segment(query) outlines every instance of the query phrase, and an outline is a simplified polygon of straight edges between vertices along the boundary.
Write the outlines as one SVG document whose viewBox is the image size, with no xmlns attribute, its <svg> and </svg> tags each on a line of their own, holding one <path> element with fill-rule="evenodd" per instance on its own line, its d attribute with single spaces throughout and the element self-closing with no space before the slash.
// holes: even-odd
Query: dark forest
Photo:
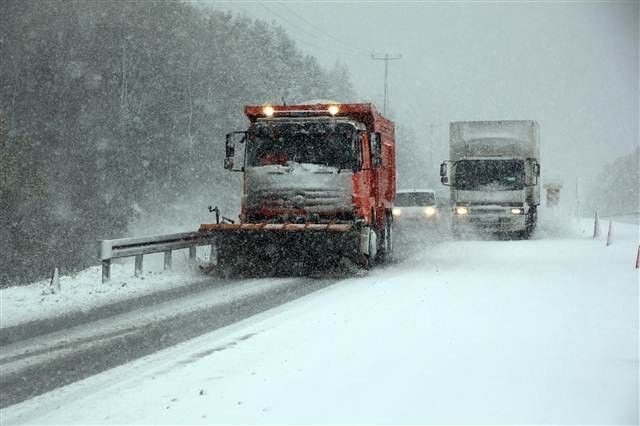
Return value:
<svg viewBox="0 0 640 426">
<path fill-rule="evenodd" d="M 151 211 L 161 215 L 169 206 L 187 205 L 205 209 L 213 192 L 223 198 L 231 192 L 233 177 L 223 171 L 224 133 L 244 127 L 243 104 L 318 99 L 352 100 L 353 92 L 346 67 L 338 62 L 332 71 L 323 69 L 313 57 L 302 54 L 280 27 L 221 12 L 196 9 L 188 3 L 166 2 L 3 1 L 0 17 L 0 98 L 1 148 L 0 282 L 2 287 L 46 277 L 55 266 L 64 274 L 96 264 L 96 239 L 125 236 L 130 222 Z"/>
</svg>

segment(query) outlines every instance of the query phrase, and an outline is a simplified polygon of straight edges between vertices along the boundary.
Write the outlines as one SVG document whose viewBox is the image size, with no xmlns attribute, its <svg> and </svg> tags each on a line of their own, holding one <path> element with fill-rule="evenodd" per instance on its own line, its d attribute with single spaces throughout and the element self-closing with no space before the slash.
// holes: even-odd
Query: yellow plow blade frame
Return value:
<svg viewBox="0 0 640 426">
<path fill-rule="evenodd" d="M 201 224 L 199 231 L 202 232 L 227 231 L 257 230 L 272 231 L 326 231 L 343 233 L 347 232 L 353 228 L 353 224 L 318 224 L 314 223 L 298 224 L 288 223 L 280 224 L 268 223 L 265 222 L 261 223 L 255 223 L 233 224 L 224 223 L 220 224 Z"/>
</svg>

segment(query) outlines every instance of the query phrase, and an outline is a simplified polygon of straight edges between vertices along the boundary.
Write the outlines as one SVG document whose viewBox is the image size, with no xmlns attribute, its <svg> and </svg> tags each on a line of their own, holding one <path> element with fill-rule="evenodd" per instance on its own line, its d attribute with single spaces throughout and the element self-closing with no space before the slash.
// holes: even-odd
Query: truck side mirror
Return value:
<svg viewBox="0 0 640 426">
<path fill-rule="evenodd" d="M 235 150 L 235 148 L 231 133 L 227 133 L 226 136 L 225 147 L 225 151 L 224 168 L 228 170 L 233 170 Z"/>
<path fill-rule="evenodd" d="M 539 177 L 540 175 L 540 164 L 538 163 L 536 163 L 535 166 L 536 177 Z"/>
<path fill-rule="evenodd" d="M 227 170 L 233 170 L 234 162 L 233 157 L 228 157 L 224 159 L 224 168 Z"/>
<path fill-rule="evenodd" d="M 227 133 L 225 139 L 225 153 L 224 168 L 228 170 L 235 171 L 239 171 L 234 169 L 235 145 L 234 135 L 243 135 L 239 142 L 242 143 L 246 140 L 246 132 L 233 132 L 231 133 Z"/>
<path fill-rule="evenodd" d="M 446 186 L 450 186 L 449 177 L 447 176 L 448 166 L 448 161 L 441 162 L 440 169 L 441 183 Z"/>
<path fill-rule="evenodd" d="M 442 162 L 440 166 L 440 176 L 442 177 L 446 177 L 447 173 L 447 166 L 446 162 Z"/>
<path fill-rule="evenodd" d="M 225 144 L 226 152 L 225 156 L 228 158 L 233 157 L 235 153 L 235 145 L 232 138 L 232 133 L 227 133 L 226 136 L 226 140 Z"/>
</svg>

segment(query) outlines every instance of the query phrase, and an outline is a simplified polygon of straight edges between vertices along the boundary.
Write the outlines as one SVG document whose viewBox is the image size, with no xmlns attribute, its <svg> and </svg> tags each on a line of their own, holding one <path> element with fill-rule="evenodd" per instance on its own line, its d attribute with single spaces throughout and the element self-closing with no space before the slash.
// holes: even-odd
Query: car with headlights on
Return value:
<svg viewBox="0 0 640 426">
<path fill-rule="evenodd" d="M 409 189 L 397 191 L 392 212 L 394 218 L 394 222 L 400 227 L 404 227 L 412 225 L 423 225 L 438 222 L 440 215 L 436 201 L 435 191 L 427 189 Z"/>
</svg>

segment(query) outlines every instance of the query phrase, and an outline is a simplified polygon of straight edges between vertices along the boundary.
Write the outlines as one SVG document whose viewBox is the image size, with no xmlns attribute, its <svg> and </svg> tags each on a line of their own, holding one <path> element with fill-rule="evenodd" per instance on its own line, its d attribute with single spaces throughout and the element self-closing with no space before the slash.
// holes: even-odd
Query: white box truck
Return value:
<svg viewBox="0 0 640 426">
<path fill-rule="evenodd" d="M 537 223 L 537 208 L 540 203 L 539 126 L 536 121 L 471 121 L 471 122 L 450 122 L 450 158 L 441 164 L 440 172 L 442 184 L 449 186 L 453 211 L 452 218 L 452 232 L 456 235 L 460 235 L 467 231 L 488 231 L 494 233 L 503 233 L 514 237 L 528 238 Z"/>
</svg>

